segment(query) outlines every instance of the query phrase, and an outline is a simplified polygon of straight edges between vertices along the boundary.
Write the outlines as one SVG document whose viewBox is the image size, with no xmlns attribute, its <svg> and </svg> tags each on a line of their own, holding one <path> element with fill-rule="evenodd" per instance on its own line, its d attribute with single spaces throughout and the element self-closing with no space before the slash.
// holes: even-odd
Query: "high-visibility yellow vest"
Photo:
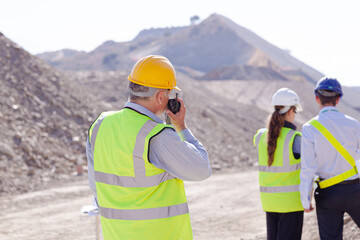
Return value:
<svg viewBox="0 0 360 240">
<path fill-rule="evenodd" d="M 300 159 L 295 159 L 293 155 L 292 147 L 296 135 L 301 135 L 301 133 L 288 128 L 283 127 L 277 141 L 277 147 L 275 151 L 273 164 L 269 167 L 268 164 L 267 139 L 267 129 L 260 129 L 253 138 L 254 144 L 258 149 L 259 175 L 260 193 L 263 210 L 269 212 L 279 212 L 283 213 L 288 212 L 302 211 L 303 209 L 300 199 L 299 187 L 300 181 Z"/>
<path fill-rule="evenodd" d="M 142 239 L 177 239 L 192 240 L 192 232 L 183 181 L 156 167 L 149 162 L 149 144 L 151 139 L 163 130 L 172 126 L 157 123 L 148 117 L 128 108 L 125 108 L 119 111 L 102 113 L 92 125 L 89 131 L 89 140 L 93 151 L 95 177 L 97 196 L 101 217 L 101 222 L 104 239 L 114 240 L 119 239 Z"/>
<path fill-rule="evenodd" d="M 329 142 L 343 157 L 350 164 L 352 168 L 349 170 L 343 173 L 328 179 L 323 180 L 318 182 L 320 188 L 325 188 L 329 187 L 346 180 L 347 179 L 357 174 L 358 173 L 358 169 L 356 168 L 356 164 L 354 159 L 350 154 L 340 143 L 320 122 L 315 119 L 313 119 L 308 122 L 317 129 Z"/>
</svg>

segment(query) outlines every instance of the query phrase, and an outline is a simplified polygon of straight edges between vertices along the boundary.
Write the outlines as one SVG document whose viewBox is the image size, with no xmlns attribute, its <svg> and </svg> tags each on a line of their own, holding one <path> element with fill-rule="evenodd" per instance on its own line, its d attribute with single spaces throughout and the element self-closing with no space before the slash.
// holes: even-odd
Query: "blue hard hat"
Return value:
<svg viewBox="0 0 360 240">
<path fill-rule="evenodd" d="M 335 78 L 324 77 L 318 81 L 314 90 L 314 91 L 316 95 L 320 94 L 326 97 L 330 97 L 335 96 L 339 93 L 340 99 L 343 95 L 342 88 L 340 82 Z M 326 91 L 321 91 L 324 90 Z"/>
</svg>

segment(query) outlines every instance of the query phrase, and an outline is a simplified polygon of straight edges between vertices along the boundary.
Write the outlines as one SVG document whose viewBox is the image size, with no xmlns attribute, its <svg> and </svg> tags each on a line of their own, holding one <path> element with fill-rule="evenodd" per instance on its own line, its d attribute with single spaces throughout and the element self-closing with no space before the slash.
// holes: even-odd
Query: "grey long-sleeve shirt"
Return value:
<svg viewBox="0 0 360 240">
<path fill-rule="evenodd" d="M 189 129 L 185 129 L 178 133 L 177 133 L 171 129 L 164 129 L 161 133 L 151 139 L 149 150 L 149 161 L 155 166 L 166 171 L 175 177 L 183 180 L 192 181 L 199 181 L 208 178 L 211 174 L 211 168 L 207 152 L 202 144 L 194 136 Z M 86 149 L 86 153 L 88 161 L 88 175 L 90 188 L 96 197 L 96 191 L 94 173 L 94 166 L 93 155 L 90 144 L 87 138 Z M 164 123 L 162 120 L 149 110 L 142 106 L 128 101 L 125 106 L 133 109 L 149 117 L 158 123 Z"/>
</svg>

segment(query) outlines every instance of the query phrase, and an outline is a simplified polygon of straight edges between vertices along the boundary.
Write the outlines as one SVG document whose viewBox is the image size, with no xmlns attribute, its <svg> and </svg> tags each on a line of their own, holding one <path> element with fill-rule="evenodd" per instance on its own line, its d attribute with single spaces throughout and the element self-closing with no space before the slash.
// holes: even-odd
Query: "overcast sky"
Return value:
<svg viewBox="0 0 360 240">
<path fill-rule="evenodd" d="M 290 50 L 293 56 L 318 70 L 326 75 L 337 77 L 344 85 L 353 86 L 360 86 L 359 72 L 360 68 L 360 0 L 303 0 L 299 1 L 279 0 L 250 0 L 246 1 L 238 0 L 182 0 L 178 1 L 164 0 L 48 0 L 0 0 L 0 32 L 33 54 L 67 48 L 78 50 L 91 51 L 105 41 L 112 40 L 120 42 L 132 40 L 142 29 L 153 28 L 190 25 L 190 16 L 198 15 L 202 21 L 214 12 L 229 18 L 238 24 L 249 29 L 271 43 L 283 49 Z"/>
</svg>

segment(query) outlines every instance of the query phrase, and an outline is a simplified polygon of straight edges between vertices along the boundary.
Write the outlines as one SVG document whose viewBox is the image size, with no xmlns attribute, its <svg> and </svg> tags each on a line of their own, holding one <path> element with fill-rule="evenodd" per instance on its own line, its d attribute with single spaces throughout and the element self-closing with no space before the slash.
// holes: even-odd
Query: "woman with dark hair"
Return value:
<svg viewBox="0 0 360 240">
<path fill-rule="evenodd" d="M 301 133 L 296 131 L 296 127 L 293 123 L 297 112 L 302 110 L 298 96 L 295 92 L 287 88 L 281 88 L 273 95 L 272 104 L 274 107 L 274 111 L 271 116 L 267 129 L 259 129 L 254 137 L 254 144 L 258 150 L 260 191 L 262 206 L 266 213 L 267 227 L 267 239 L 271 240 L 292 239 L 292 240 L 301 239 L 304 210 L 301 203 L 299 189 L 300 180 L 299 176 L 300 172 L 300 159 Z"/>
</svg>

